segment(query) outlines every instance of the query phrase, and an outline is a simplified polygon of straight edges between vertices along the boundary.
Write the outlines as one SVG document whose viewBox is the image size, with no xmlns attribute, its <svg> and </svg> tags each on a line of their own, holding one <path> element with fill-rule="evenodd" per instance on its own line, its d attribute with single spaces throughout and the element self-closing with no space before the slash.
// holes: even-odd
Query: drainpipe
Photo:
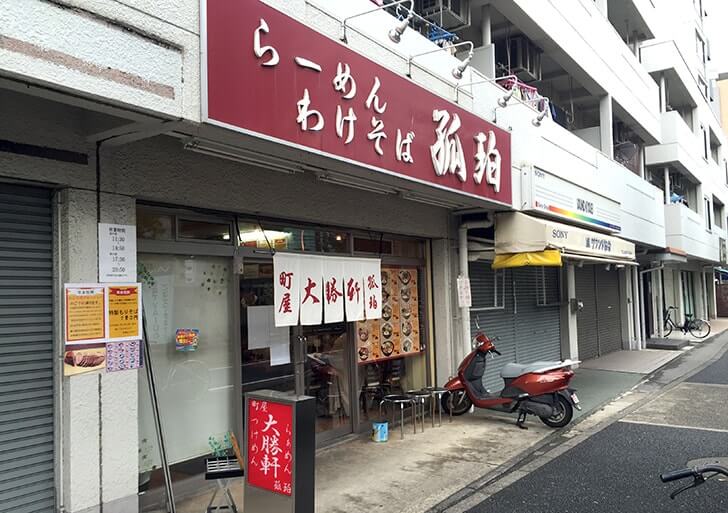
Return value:
<svg viewBox="0 0 728 513">
<path fill-rule="evenodd" d="M 465 222 L 460 225 L 458 231 L 459 253 L 459 275 L 465 278 L 469 278 L 468 263 L 468 239 L 467 234 L 469 229 L 480 228 L 489 228 L 493 226 L 494 222 L 491 216 L 487 215 L 485 220 Z M 461 334 L 461 345 L 463 352 L 462 357 L 464 358 L 471 350 L 470 310 L 468 306 L 460 308 Z"/>
</svg>

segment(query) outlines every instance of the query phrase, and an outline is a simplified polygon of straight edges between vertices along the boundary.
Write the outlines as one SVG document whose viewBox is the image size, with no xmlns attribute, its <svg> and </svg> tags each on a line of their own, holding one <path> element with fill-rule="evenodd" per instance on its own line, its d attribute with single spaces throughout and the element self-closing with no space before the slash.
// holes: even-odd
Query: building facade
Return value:
<svg viewBox="0 0 728 513">
<path fill-rule="evenodd" d="M 573 0 L 552 3 L 523 0 L 420 1 L 395 3 L 321 0 L 184 0 L 171 5 L 147 1 L 6 1 L 0 19 L 0 257 L 0 331 L 6 352 L 0 372 L 3 395 L 0 466 L 8 471 L 0 486 L 0 511 L 153 511 L 164 507 L 161 458 L 146 370 L 152 368 L 175 496 L 182 501 L 202 484 L 200 459 L 211 451 L 209 439 L 230 431 L 242 436 L 243 393 L 268 387 L 317 398 L 317 443 L 369 430 L 373 399 L 383 386 L 410 389 L 442 384 L 456 369 L 477 330 L 498 336 L 504 362 L 592 358 L 621 349 L 642 349 L 649 338 L 662 335 L 665 307 L 676 306 L 675 318 L 716 316 L 715 273 L 726 261 L 727 154 L 713 86 L 705 68 L 710 55 L 701 1 Z M 100 282 L 98 223 L 135 227 L 137 280 L 142 284 L 148 353 L 145 370 L 64 374 L 64 284 Z M 344 266 L 377 258 L 384 290 L 381 322 L 315 323 L 257 336 L 258 312 L 275 312 L 274 254 L 331 258 Z M 178 330 L 197 331 L 198 351 L 176 351 Z M 498 365 L 486 377 L 486 386 L 498 387 Z"/>
</svg>

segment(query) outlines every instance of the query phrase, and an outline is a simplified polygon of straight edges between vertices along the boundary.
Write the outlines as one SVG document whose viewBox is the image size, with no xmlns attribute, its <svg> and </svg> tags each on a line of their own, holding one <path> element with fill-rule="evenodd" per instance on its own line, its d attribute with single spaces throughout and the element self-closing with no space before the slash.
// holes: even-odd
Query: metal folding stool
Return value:
<svg viewBox="0 0 728 513">
<path fill-rule="evenodd" d="M 206 465 L 205 480 L 216 480 L 217 486 L 206 509 L 206 513 L 215 513 L 220 512 L 233 513 L 237 513 L 238 509 L 236 504 L 229 489 L 230 480 L 236 478 L 243 477 L 244 473 L 239 464 L 235 456 L 229 457 L 216 457 L 206 458 Z M 220 504 L 214 505 L 216 499 L 221 492 Z"/>
</svg>

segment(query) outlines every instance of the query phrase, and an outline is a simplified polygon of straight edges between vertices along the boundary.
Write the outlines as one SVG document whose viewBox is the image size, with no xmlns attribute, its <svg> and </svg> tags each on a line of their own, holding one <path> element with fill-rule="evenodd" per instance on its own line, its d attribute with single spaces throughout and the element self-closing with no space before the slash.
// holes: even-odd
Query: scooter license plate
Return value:
<svg viewBox="0 0 728 513">
<path fill-rule="evenodd" d="M 576 394 L 577 393 L 572 393 L 571 396 L 572 402 L 576 405 L 578 405 L 580 401 Z"/>
</svg>

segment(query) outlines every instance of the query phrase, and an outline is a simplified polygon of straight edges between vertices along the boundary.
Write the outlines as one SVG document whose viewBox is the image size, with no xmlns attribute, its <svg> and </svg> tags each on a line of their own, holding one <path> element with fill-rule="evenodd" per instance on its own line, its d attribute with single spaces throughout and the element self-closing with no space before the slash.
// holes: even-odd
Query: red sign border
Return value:
<svg viewBox="0 0 728 513">
<path fill-rule="evenodd" d="M 207 42 L 207 3 L 212 0 L 200 0 L 200 15 L 201 89 L 202 106 L 201 113 L 201 122 L 243 134 L 259 138 L 295 149 L 332 159 L 337 161 L 378 172 L 397 179 L 416 183 L 455 195 L 504 206 L 512 210 L 513 194 L 510 202 L 506 202 L 473 194 L 465 191 L 460 191 L 435 183 L 404 175 L 382 168 L 299 144 L 265 134 L 246 129 L 210 118 L 208 111 L 208 74 L 207 57 L 208 53 Z M 315 32 L 367 60 L 371 59 L 355 49 L 327 35 L 312 28 Z M 438 97 L 456 107 L 467 111 L 480 118 L 478 115 L 434 91 L 427 89 L 428 93 Z M 509 133 L 513 137 L 512 129 L 484 119 L 486 121 Z M 271 5 L 266 3 L 267 6 L 289 17 L 290 15 Z M 512 163 L 510 168 L 504 171 L 512 175 Z M 411 82 L 418 87 L 423 87 L 417 83 Z"/>
<path fill-rule="evenodd" d="M 244 444 L 245 481 L 248 485 L 260 490 L 290 498 L 294 498 L 296 491 L 296 464 L 295 466 L 296 455 L 294 450 L 297 446 L 296 433 L 296 410 L 293 403 L 281 399 L 281 398 L 258 395 L 253 392 L 245 395 L 245 420 L 244 431 L 245 437 Z M 248 471 L 250 438 L 249 423 L 250 417 L 249 412 L 250 406 L 252 401 L 262 401 L 283 406 L 290 409 L 291 417 L 291 446 L 292 462 L 290 483 L 292 492 L 288 493 L 282 491 L 278 491 L 263 487 L 250 481 L 250 472 Z"/>
</svg>

